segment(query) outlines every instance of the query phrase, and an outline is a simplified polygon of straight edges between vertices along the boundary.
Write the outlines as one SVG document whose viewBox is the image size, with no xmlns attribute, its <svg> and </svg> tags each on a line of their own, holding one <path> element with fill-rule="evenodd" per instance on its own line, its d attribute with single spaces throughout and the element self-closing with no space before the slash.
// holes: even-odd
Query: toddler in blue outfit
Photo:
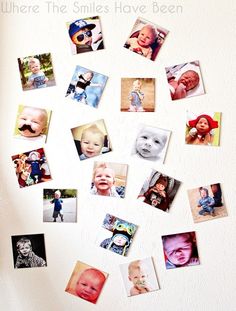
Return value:
<svg viewBox="0 0 236 311">
<path fill-rule="evenodd" d="M 210 197 L 208 193 L 208 189 L 201 187 L 199 190 L 201 198 L 198 202 L 198 207 L 199 207 L 203 208 L 199 211 L 199 215 L 204 215 L 205 213 L 209 213 L 213 216 L 214 215 L 214 211 L 213 207 L 215 202 L 213 198 Z"/>
<path fill-rule="evenodd" d="M 53 215 L 52 217 L 54 218 L 53 222 L 56 222 L 56 220 L 58 216 L 58 214 L 61 218 L 62 223 L 63 221 L 63 214 L 62 205 L 63 201 L 64 200 L 60 199 L 61 195 L 61 193 L 58 189 L 57 191 L 55 191 L 54 195 L 54 199 L 51 201 L 49 202 L 53 204 L 54 202 L 54 208 Z"/>
</svg>

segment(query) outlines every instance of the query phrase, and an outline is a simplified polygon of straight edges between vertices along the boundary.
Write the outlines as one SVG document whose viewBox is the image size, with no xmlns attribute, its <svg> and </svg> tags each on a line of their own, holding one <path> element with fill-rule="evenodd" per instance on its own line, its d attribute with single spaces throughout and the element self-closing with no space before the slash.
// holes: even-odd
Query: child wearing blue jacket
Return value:
<svg viewBox="0 0 236 311">
<path fill-rule="evenodd" d="M 56 190 L 58 191 L 55 191 L 54 195 L 54 199 L 50 201 L 50 203 L 54 204 L 54 209 L 52 217 L 54 218 L 53 222 L 56 222 L 57 217 L 60 216 L 61 218 L 62 223 L 63 221 L 63 214 L 62 205 L 63 201 L 61 198 L 60 200 L 61 194 L 60 190 Z"/>
</svg>

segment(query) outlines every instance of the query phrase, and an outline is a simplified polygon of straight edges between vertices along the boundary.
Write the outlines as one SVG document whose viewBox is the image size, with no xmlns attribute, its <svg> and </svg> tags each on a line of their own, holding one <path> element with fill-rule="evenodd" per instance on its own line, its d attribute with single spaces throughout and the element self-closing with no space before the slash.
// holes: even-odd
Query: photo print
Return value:
<svg viewBox="0 0 236 311">
<path fill-rule="evenodd" d="M 14 132 L 14 138 L 17 138 L 28 141 L 35 141 L 39 142 L 44 143 L 46 142 L 50 121 L 51 115 L 51 111 L 41 108 L 29 106 L 19 105 L 17 115 L 15 127 Z"/>
<path fill-rule="evenodd" d="M 131 155 L 135 156 L 135 157 L 151 161 L 154 161 L 159 163 L 163 163 L 165 158 L 170 137 L 171 131 L 151 126 L 144 125 L 140 125 L 139 127 L 137 136 L 132 150 Z"/>
<path fill-rule="evenodd" d="M 176 180 L 176 179 L 163 174 L 155 170 L 152 170 L 151 174 L 144 183 L 138 196 L 138 199 L 149 205 L 159 209 L 163 211 L 168 212 L 175 197 L 180 185 L 180 181 Z"/>
<path fill-rule="evenodd" d="M 224 201 L 221 188 L 220 183 L 215 183 L 217 184 L 213 184 L 206 186 L 202 186 L 194 189 L 188 190 L 188 196 L 192 214 L 194 222 L 196 223 L 208 220 L 210 220 L 227 216 L 227 212 Z"/>
<path fill-rule="evenodd" d="M 47 267 L 46 256 L 44 238 L 44 234 L 28 234 L 26 235 L 15 235 L 11 237 L 12 243 L 13 254 L 14 264 L 14 268 L 18 269 L 21 268 Z"/>
<path fill-rule="evenodd" d="M 185 136 L 185 143 L 187 144 L 196 145 L 219 146 L 220 140 L 221 117 L 221 112 L 213 112 L 209 113 L 203 112 L 197 115 L 197 114 L 187 111 L 186 129 Z"/>
<path fill-rule="evenodd" d="M 119 218 L 110 214 L 106 214 L 106 215 L 103 221 L 102 229 L 104 229 L 100 232 L 99 239 L 99 243 L 100 247 L 107 249 L 113 252 L 123 256 L 127 256 L 131 243 L 132 245 L 133 238 L 135 234 L 137 229 L 137 225 L 126 221 Z"/>
<path fill-rule="evenodd" d="M 52 179 L 47 160 L 43 147 L 38 149 L 34 150 L 15 155 L 11 157 L 15 170 L 15 171 L 20 188 L 29 186 L 43 182 L 49 181 Z"/>
<path fill-rule="evenodd" d="M 84 160 L 112 151 L 111 145 L 106 128 L 105 124 L 103 119 L 90 123 L 73 128 L 71 130 L 74 141 L 80 160 Z"/>
<path fill-rule="evenodd" d="M 94 165 L 92 180 L 90 192 L 91 194 L 105 196 L 121 198 L 124 198 L 126 185 L 128 165 L 124 164 L 115 163 L 95 162 Z"/>
<path fill-rule="evenodd" d="M 101 97 L 105 87 L 108 77 L 104 75 L 90 70 L 77 65 L 73 75 L 65 96 L 77 102 L 82 103 L 91 107 L 97 108 Z"/>
<path fill-rule="evenodd" d="M 164 257 L 166 268 L 167 269 L 179 268 L 182 267 L 199 265 L 200 263 L 197 246 L 196 236 L 195 232 L 186 232 L 184 233 L 180 233 L 162 236 L 163 249 L 164 253 Z"/>
<path fill-rule="evenodd" d="M 65 291 L 69 293 L 85 300 L 91 303 L 96 304 L 108 276 L 108 273 L 102 271 L 98 269 L 79 261 L 77 262 L 71 276 L 66 288 Z"/>
<path fill-rule="evenodd" d="M 21 81 L 22 87 L 24 91 L 35 89 L 40 89 L 48 87 L 55 86 L 55 79 L 53 69 L 52 61 L 50 53 L 43 53 L 45 54 L 34 55 L 21 58 L 18 58 L 18 63 Z"/>
<path fill-rule="evenodd" d="M 157 279 L 155 270 L 152 259 L 153 258 L 149 257 L 144 259 L 132 261 L 132 262 L 120 265 L 120 269 L 126 292 L 127 296 L 132 296 L 146 293 L 158 290 L 160 289 Z"/>
<path fill-rule="evenodd" d="M 133 52 L 153 61 L 155 60 L 164 42 L 169 31 L 165 29 L 142 18 L 138 18 L 135 23 L 129 37 L 125 43 L 124 47 L 128 49 Z"/>
<path fill-rule="evenodd" d="M 121 111 L 130 112 L 155 112 L 155 79 L 151 78 L 121 78 Z"/>
<path fill-rule="evenodd" d="M 67 27 L 69 35 L 72 54 L 74 55 L 87 52 L 100 50 L 104 49 L 103 37 L 101 27 L 100 19 L 97 15 L 93 17 L 89 17 L 72 21 L 67 23 Z"/>
<path fill-rule="evenodd" d="M 171 99 L 176 100 L 205 94 L 205 92 L 202 78 L 201 73 L 199 61 L 191 61 L 193 62 L 185 63 L 165 68 L 170 91 Z"/>
<path fill-rule="evenodd" d="M 77 216 L 77 189 L 43 189 L 43 222 L 56 222 L 75 223 Z"/>
</svg>

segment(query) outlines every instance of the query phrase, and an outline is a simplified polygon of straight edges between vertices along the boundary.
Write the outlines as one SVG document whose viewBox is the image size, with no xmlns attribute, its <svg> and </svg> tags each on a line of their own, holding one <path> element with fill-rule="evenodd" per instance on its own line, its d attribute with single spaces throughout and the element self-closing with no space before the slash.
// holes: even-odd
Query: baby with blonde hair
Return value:
<svg viewBox="0 0 236 311">
<path fill-rule="evenodd" d="M 147 282 L 148 275 L 146 266 L 143 264 L 141 260 L 137 260 L 132 262 L 131 262 L 128 267 L 128 276 L 129 280 L 133 283 L 133 287 L 130 290 L 130 294 L 131 296 L 141 294 L 146 293 L 151 291 L 151 289 Z"/>
<path fill-rule="evenodd" d="M 30 58 L 28 63 L 29 67 L 29 68 L 32 73 L 29 77 L 27 84 L 29 87 L 33 86 L 33 88 L 45 88 L 47 85 L 48 79 L 40 68 L 40 62 L 38 58 Z"/>
</svg>

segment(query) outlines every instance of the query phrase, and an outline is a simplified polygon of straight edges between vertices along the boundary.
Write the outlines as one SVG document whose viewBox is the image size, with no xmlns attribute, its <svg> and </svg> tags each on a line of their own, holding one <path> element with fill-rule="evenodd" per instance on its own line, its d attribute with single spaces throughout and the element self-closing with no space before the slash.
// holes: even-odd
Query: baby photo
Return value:
<svg viewBox="0 0 236 311">
<path fill-rule="evenodd" d="M 127 175 L 128 165 L 125 164 L 113 163 L 95 162 L 94 165 L 92 180 L 90 192 L 91 194 L 105 196 L 121 198 L 124 198 L 125 195 L 125 191 Z"/>
<path fill-rule="evenodd" d="M 171 99 L 174 100 L 191 97 L 199 95 L 205 94 L 203 82 L 201 75 L 200 66 L 199 61 L 191 61 L 193 62 L 186 63 L 165 68 L 168 82 L 170 91 Z"/>
<path fill-rule="evenodd" d="M 224 217 L 228 215 L 223 198 L 221 187 L 219 183 L 213 184 L 207 186 L 203 186 L 194 189 L 188 190 L 188 196 L 192 214 L 194 222 L 196 223 L 208 220 Z"/>
<path fill-rule="evenodd" d="M 202 113 L 197 115 L 191 112 L 187 111 L 186 129 L 185 138 L 185 144 L 202 145 L 215 146 L 219 146 L 220 138 L 221 112 L 206 113 Z"/>
<path fill-rule="evenodd" d="M 97 108 L 105 86 L 107 81 L 108 77 L 104 75 L 90 70 L 80 66 L 76 66 L 76 68 L 71 81 L 67 90 L 66 97 L 67 97 L 77 102 L 82 103 L 91 107 Z"/>
<path fill-rule="evenodd" d="M 133 148 L 131 155 L 135 156 L 139 158 L 151 161 L 155 161 L 163 164 L 165 157 L 171 132 L 167 130 L 145 125 L 140 125 L 138 133 Z"/>
<path fill-rule="evenodd" d="M 155 79 L 151 78 L 121 78 L 121 111 L 130 112 L 155 112 Z"/>
<path fill-rule="evenodd" d="M 16 138 L 31 141 L 38 141 L 44 143 L 46 142 L 51 115 L 51 111 L 45 109 L 34 107 L 29 106 L 19 105 L 18 110 L 16 122 L 14 132 L 14 138 Z"/>
<path fill-rule="evenodd" d="M 28 90 L 45 88 L 46 87 L 55 86 L 55 79 L 54 75 L 52 62 L 50 53 L 42 54 L 20 58 L 18 58 L 18 63 L 21 81 L 22 87 L 24 91 Z"/>
<path fill-rule="evenodd" d="M 13 254 L 14 264 L 14 268 L 18 269 L 21 268 L 47 267 L 46 256 L 44 238 L 44 234 L 32 234 L 30 235 L 16 235 L 11 237 L 12 243 Z"/>
<path fill-rule="evenodd" d="M 98 237 L 100 247 L 107 249 L 113 252 L 126 257 L 133 239 L 134 235 L 137 229 L 137 225 L 128 222 L 110 214 L 106 214 L 105 219 L 104 217 L 102 228 L 104 229 L 100 232 L 99 239 Z"/>
<path fill-rule="evenodd" d="M 71 129 L 72 134 L 74 141 L 80 160 L 84 160 L 112 151 L 111 144 L 107 132 L 104 121 L 103 119 L 87 124 L 76 127 Z"/>
<path fill-rule="evenodd" d="M 75 223 L 77 214 L 77 189 L 43 189 L 43 222 L 56 222 Z"/>
<path fill-rule="evenodd" d="M 32 151 L 26 152 L 12 156 L 12 160 L 20 189 L 21 188 L 29 186 L 43 182 L 49 181 L 52 179 L 47 160 L 43 147 Z"/>
<path fill-rule="evenodd" d="M 198 252 L 195 232 L 184 232 L 186 233 L 181 233 L 162 236 L 163 249 L 164 253 L 164 257 L 166 269 L 170 269 L 189 266 L 199 265 L 200 263 Z"/>
<path fill-rule="evenodd" d="M 120 265 L 120 268 L 125 288 L 128 297 L 131 296 L 147 293 L 153 291 L 160 290 L 158 283 L 152 258 L 149 257 L 141 260 L 136 260 L 129 263 Z"/>
<path fill-rule="evenodd" d="M 101 293 L 103 287 L 108 276 L 108 273 L 102 271 L 79 261 L 78 260 L 67 285 L 65 291 L 69 293 L 85 300 L 91 303 L 96 304 L 97 301 Z"/>
<path fill-rule="evenodd" d="M 93 16 L 95 17 L 90 17 L 76 20 L 67 23 L 67 27 L 70 39 L 71 50 L 73 55 L 77 54 L 104 49 L 103 36 L 102 34 L 100 20 L 98 16 Z"/>
<path fill-rule="evenodd" d="M 166 212 L 168 212 L 180 185 L 180 181 L 168 176 L 161 173 L 153 169 L 151 174 L 144 183 L 138 196 L 138 199 L 142 201 L 147 204 Z"/>
<path fill-rule="evenodd" d="M 129 37 L 125 43 L 124 47 L 136 53 L 153 61 L 155 60 L 158 53 L 165 40 L 166 37 L 169 31 L 163 28 L 144 19 L 138 18 L 135 23 Z"/>
</svg>

